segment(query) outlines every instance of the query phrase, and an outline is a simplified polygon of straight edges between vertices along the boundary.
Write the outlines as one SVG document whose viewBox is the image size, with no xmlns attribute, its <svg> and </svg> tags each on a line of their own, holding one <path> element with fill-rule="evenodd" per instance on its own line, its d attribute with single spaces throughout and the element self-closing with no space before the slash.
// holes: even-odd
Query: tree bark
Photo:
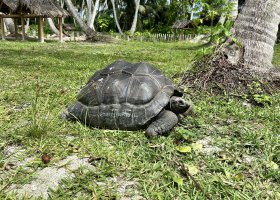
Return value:
<svg viewBox="0 0 280 200">
<path fill-rule="evenodd" d="M 89 26 L 94 30 L 95 30 L 94 26 L 94 22 L 97 14 L 97 12 L 99 8 L 99 2 L 101 1 L 97 0 L 96 0 L 94 6 L 92 14 L 92 16 L 89 22 Z"/>
<path fill-rule="evenodd" d="M 108 5 L 107 0 L 104 0 L 103 6 L 104 10 L 108 9 Z"/>
<path fill-rule="evenodd" d="M 135 34 L 134 33 L 136 29 L 137 24 L 138 14 L 140 4 L 140 0 L 134 0 L 135 4 L 135 12 L 134 17 L 130 31 L 131 34 Z"/>
<path fill-rule="evenodd" d="M 89 39 L 97 40 L 96 36 L 97 36 L 96 32 L 93 30 L 79 17 L 75 7 L 74 6 L 71 1 L 72 0 L 66 0 L 64 1 L 67 7 L 69 12 L 76 21 L 80 27 L 81 29 L 86 35 Z"/>
<path fill-rule="evenodd" d="M 93 4 L 92 0 L 88 0 L 86 1 L 87 3 L 87 8 L 88 12 L 87 19 L 87 24 L 91 29 L 92 27 L 90 25 L 90 21 L 92 20 L 93 14 L 92 16 L 93 5 L 91 4 Z"/>
<path fill-rule="evenodd" d="M 64 0 L 60 0 L 60 5 L 63 9 L 64 8 L 64 4 L 65 4 Z M 64 18 L 62 18 L 62 22 L 64 25 Z"/>
<path fill-rule="evenodd" d="M 13 34 L 15 33 L 15 29 L 14 22 L 12 18 L 4 18 L 4 22 L 6 26 L 8 31 Z"/>
<path fill-rule="evenodd" d="M 53 18 L 47 18 L 47 20 L 51 30 L 53 30 L 51 31 L 57 35 L 59 35 L 60 34 L 58 29 L 56 27 L 52 19 Z"/>
<path fill-rule="evenodd" d="M 26 18 L 25 31 L 27 33 L 29 29 L 30 25 L 29 27 L 30 23 L 30 18 Z"/>
<path fill-rule="evenodd" d="M 241 42 L 243 48 L 236 50 L 232 51 L 228 55 L 230 59 L 231 63 L 236 64 L 241 61 L 244 65 L 244 66 L 249 68 L 253 71 L 260 72 L 264 72 L 269 71 L 272 67 L 273 69 L 272 60 L 274 52 L 274 47 L 277 37 L 278 25 L 280 22 L 280 0 L 246 0 L 241 12 L 238 16 L 235 22 L 233 29 L 233 35 L 237 40 Z"/>
<path fill-rule="evenodd" d="M 64 2 L 65 4 L 64 0 L 60 0 L 60 5 L 63 9 L 64 6 Z"/>
<path fill-rule="evenodd" d="M 113 12 L 116 25 L 120 34 L 123 35 L 123 33 L 120 26 L 118 21 L 116 7 L 115 6 L 115 2 L 116 1 L 112 0 L 111 1 L 113 8 Z"/>
<path fill-rule="evenodd" d="M 195 0 L 194 2 L 193 0 L 192 5 L 190 16 L 190 20 L 193 20 L 194 12 L 195 4 Z"/>
</svg>

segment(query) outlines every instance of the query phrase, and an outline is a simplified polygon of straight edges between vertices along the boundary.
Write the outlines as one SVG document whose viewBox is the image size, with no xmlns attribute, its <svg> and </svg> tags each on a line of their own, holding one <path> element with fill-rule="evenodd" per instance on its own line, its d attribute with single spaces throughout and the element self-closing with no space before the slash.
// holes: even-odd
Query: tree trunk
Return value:
<svg viewBox="0 0 280 200">
<path fill-rule="evenodd" d="M 103 4 L 103 8 L 104 10 L 108 9 L 108 5 L 107 0 L 105 0 Z"/>
<path fill-rule="evenodd" d="M 27 33 L 29 29 L 30 25 L 29 27 L 30 23 L 30 18 L 27 18 L 26 20 L 25 29 L 26 34 Z"/>
<path fill-rule="evenodd" d="M 80 13 L 82 20 L 85 20 L 85 11 L 84 6 L 85 8 L 85 2 L 84 1 L 86 0 L 83 0 L 82 3 Z"/>
<path fill-rule="evenodd" d="M 51 31 L 57 35 L 59 35 L 60 34 L 58 29 L 56 27 L 52 19 L 53 18 L 47 18 L 47 20 L 51 30 L 53 30 Z"/>
<path fill-rule="evenodd" d="M 94 27 L 94 23 L 97 13 L 97 12 L 99 8 L 99 2 L 101 1 L 97 0 L 96 1 L 93 9 L 92 16 L 89 23 L 91 28 L 93 28 L 93 30 L 95 30 Z"/>
<path fill-rule="evenodd" d="M 64 0 L 60 0 L 60 5 L 63 9 L 64 5 Z"/>
<path fill-rule="evenodd" d="M 190 20 L 193 20 L 194 13 L 195 3 L 193 0 L 190 16 Z"/>
<path fill-rule="evenodd" d="M 72 0 L 65 0 L 65 3 L 67 7 L 69 12 L 76 21 L 80 27 L 82 31 L 86 34 L 89 39 L 91 39 L 96 40 L 96 36 L 97 36 L 95 31 L 94 31 L 79 17 L 75 7 L 74 6 L 71 1 Z"/>
<path fill-rule="evenodd" d="M 4 18 L 4 22 L 6 26 L 8 31 L 13 34 L 15 33 L 15 29 L 14 22 L 12 18 Z"/>
<path fill-rule="evenodd" d="M 233 29 L 233 34 L 241 43 L 244 49 L 235 53 L 233 61 L 243 61 L 244 65 L 248 67 L 254 71 L 264 72 L 273 67 L 272 62 L 274 51 L 273 49 L 277 38 L 278 25 L 280 22 L 280 0 L 246 0 L 241 12 L 235 22 Z"/>
<path fill-rule="evenodd" d="M 92 27 L 90 25 L 90 21 L 91 21 L 93 16 L 92 13 L 93 5 L 91 4 L 93 4 L 92 0 L 88 0 L 86 1 L 87 3 L 87 8 L 88 12 L 87 19 L 87 24 L 91 29 Z"/>
<path fill-rule="evenodd" d="M 114 17 L 116 25 L 120 34 L 123 35 L 123 33 L 119 24 L 117 16 L 117 12 L 115 6 L 115 2 L 116 1 L 112 0 L 111 1 L 113 8 Z"/>
<path fill-rule="evenodd" d="M 140 0 L 134 0 L 135 4 L 135 12 L 134 17 L 130 31 L 131 34 L 135 34 L 134 33 L 136 29 L 138 16 L 138 12 L 140 4 Z"/>
<path fill-rule="evenodd" d="M 64 0 L 60 0 L 60 5 L 63 9 L 64 8 L 64 4 L 65 4 Z M 62 18 L 62 22 L 64 25 L 64 18 Z"/>
<path fill-rule="evenodd" d="M 100 0 L 96 0 L 94 5 L 92 0 L 87 0 L 88 12 L 87 25 L 94 30 L 95 30 L 94 26 L 94 22 L 97 14 L 97 9 L 98 11 L 99 7 Z"/>
</svg>

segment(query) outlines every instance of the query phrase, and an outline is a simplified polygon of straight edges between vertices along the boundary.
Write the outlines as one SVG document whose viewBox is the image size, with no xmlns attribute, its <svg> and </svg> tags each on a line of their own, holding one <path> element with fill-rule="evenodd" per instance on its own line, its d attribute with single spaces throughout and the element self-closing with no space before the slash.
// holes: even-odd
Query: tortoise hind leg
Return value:
<svg viewBox="0 0 280 200">
<path fill-rule="evenodd" d="M 163 110 L 156 118 L 148 127 L 145 133 L 145 135 L 150 137 L 164 134 L 165 133 L 172 129 L 178 122 L 178 118 L 176 114 L 168 110 Z"/>
</svg>

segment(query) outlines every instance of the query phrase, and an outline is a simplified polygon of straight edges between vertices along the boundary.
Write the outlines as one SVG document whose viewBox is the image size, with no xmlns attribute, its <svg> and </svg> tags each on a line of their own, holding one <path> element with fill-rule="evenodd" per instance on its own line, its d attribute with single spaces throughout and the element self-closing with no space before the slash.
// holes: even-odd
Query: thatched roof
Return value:
<svg viewBox="0 0 280 200">
<path fill-rule="evenodd" d="M 7 13 L 6 9 L 2 10 L 2 6 L 3 8 L 7 7 L 9 8 L 9 12 L 15 14 L 33 14 L 43 16 L 56 17 L 60 17 L 67 16 L 69 15 L 67 11 L 60 7 L 58 3 L 54 0 L 0 0 L 0 7 L 0 11 Z"/>
<path fill-rule="evenodd" d="M 7 5 L 5 6 L 7 6 L 12 10 L 16 10 L 19 4 L 19 1 L 15 0 L 2 0 L 3 1 L 0 0 L 1 4 L 2 4 L 2 2 L 5 4 Z"/>
<path fill-rule="evenodd" d="M 188 20 L 186 19 L 184 20 L 175 20 L 177 21 L 173 24 L 172 28 L 175 29 L 182 29 L 189 28 L 190 24 L 192 26 L 193 21 L 192 20 Z"/>
</svg>

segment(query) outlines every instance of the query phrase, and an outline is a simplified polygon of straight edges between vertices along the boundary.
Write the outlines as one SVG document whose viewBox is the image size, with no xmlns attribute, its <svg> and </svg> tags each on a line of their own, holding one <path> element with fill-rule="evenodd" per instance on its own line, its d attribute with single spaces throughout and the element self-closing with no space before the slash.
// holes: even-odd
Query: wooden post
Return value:
<svg viewBox="0 0 280 200">
<path fill-rule="evenodd" d="M 15 37 L 17 41 L 18 38 L 18 19 L 16 18 L 14 18 L 14 22 L 15 32 Z"/>
<path fill-rule="evenodd" d="M 41 16 L 39 16 L 38 21 L 38 40 L 41 44 L 42 43 L 44 42 L 44 38 L 43 25 L 43 17 Z"/>
<path fill-rule="evenodd" d="M 2 40 L 5 40 L 5 35 L 4 22 L 3 18 L 2 17 L 0 18 L 1 24 L 2 36 Z"/>
<path fill-rule="evenodd" d="M 39 42 L 41 37 L 40 34 L 40 23 L 39 16 L 37 20 L 38 22 L 38 42 Z"/>
<path fill-rule="evenodd" d="M 59 17 L 59 41 L 62 42 L 63 42 L 63 37 L 62 24 L 62 17 Z"/>
<path fill-rule="evenodd" d="M 22 34 L 22 40 L 25 40 L 25 27 L 24 18 L 25 17 L 21 16 L 21 20 Z"/>
</svg>

